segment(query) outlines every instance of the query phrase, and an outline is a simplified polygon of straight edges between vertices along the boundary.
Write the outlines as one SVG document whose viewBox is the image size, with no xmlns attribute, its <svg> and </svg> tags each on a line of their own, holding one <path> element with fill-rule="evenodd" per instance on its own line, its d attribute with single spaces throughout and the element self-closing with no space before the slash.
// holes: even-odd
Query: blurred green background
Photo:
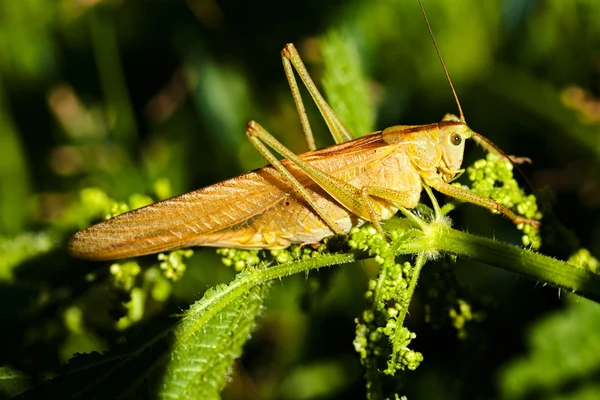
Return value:
<svg viewBox="0 0 600 400">
<path fill-rule="evenodd" d="M 137 318 L 120 304 L 135 296 L 129 286 L 123 299 L 111 287 L 110 263 L 84 262 L 70 258 L 64 249 L 69 236 L 111 211 L 89 206 L 103 196 L 134 204 L 133 193 L 162 198 L 208 185 L 266 164 L 243 135 L 246 122 L 254 118 L 295 152 L 307 150 L 278 54 L 285 44 L 294 41 L 318 85 L 324 72 L 318 38 L 335 30 L 356 44 L 374 111 L 373 131 L 397 124 L 426 124 L 457 110 L 415 0 L 245 1 L 22 0 L 0 2 L 0 351 L 0 363 L 23 373 L 24 388 L 32 378 L 56 372 L 75 352 L 104 351 L 136 332 L 186 308 L 213 284 L 230 280 L 233 272 L 221 266 L 213 249 L 197 249 L 182 279 L 174 283 L 159 275 L 155 259 L 141 262 L 144 274 L 133 286 L 140 288 Z M 470 126 L 492 140 L 509 154 L 531 157 L 533 163 L 522 168 L 536 189 L 545 214 L 542 252 L 565 259 L 581 246 L 600 254 L 600 3 L 593 0 L 526 0 L 460 1 L 426 0 L 425 8 Z M 409 323 L 418 336 L 414 344 L 426 360 L 416 372 L 407 373 L 400 391 L 416 398 L 498 398 L 600 398 L 600 389 L 595 382 L 600 368 L 600 313 L 596 305 L 562 298 L 557 291 L 481 265 L 460 262 L 451 268 L 461 294 L 485 305 L 485 316 L 466 341 L 458 339 L 452 324 L 426 325 L 418 295 Z M 266 311 L 225 393 L 225 398 L 365 398 L 361 367 L 353 351 L 354 318 L 360 313 L 367 276 L 373 274 L 368 264 L 333 268 L 308 277 L 290 277 L 274 288 Z M 509 222 L 475 206 L 464 205 L 452 214 L 456 227 L 519 244 L 519 234 Z M 313 107 L 309 109 L 319 146 L 333 144 Z M 467 147 L 465 166 L 483 155 L 473 144 Z M 562 368 L 566 352 L 582 370 Z M 123 314 L 131 319 L 121 327 L 114 324 Z M 589 345 L 573 350 L 574 340 Z"/>
</svg>

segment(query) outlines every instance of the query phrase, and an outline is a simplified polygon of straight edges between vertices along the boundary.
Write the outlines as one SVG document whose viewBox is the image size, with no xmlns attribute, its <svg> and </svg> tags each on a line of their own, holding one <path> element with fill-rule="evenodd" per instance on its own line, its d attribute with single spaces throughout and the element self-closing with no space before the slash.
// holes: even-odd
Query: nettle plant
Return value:
<svg viewBox="0 0 600 400">
<path fill-rule="evenodd" d="M 79 355 L 72 359 L 65 374 L 41 384 L 29 393 L 48 393 L 55 390 L 83 397 L 116 390 L 124 396 L 150 392 L 161 398 L 217 398 L 229 379 L 233 366 L 260 319 L 273 283 L 295 274 L 307 274 L 324 267 L 345 268 L 348 263 L 372 258 L 379 266 L 377 276 L 365 283 L 365 309 L 356 318 L 356 331 L 353 345 L 364 368 L 367 397 L 373 399 L 388 397 L 381 378 L 385 375 L 401 379 L 411 376 L 401 372 L 416 369 L 426 356 L 412 347 L 411 342 L 416 336 L 405 325 L 422 269 L 432 260 L 449 259 L 471 259 L 598 301 L 600 297 L 600 278 L 594 269 L 597 264 L 591 256 L 578 266 L 536 253 L 542 242 L 538 230 L 530 225 L 517 226 L 522 230 L 522 247 L 452 229 L 451 211 L 460 206 L 460 201 L 453 200 L 440 207 L 430 188 L 425 187 L 428 196 L 413 210 L 403 212 L 383 224 L 384 236 L 370 223 L 351 230 L 348 235 L 326 239 L 318 246 L 295 246 L 282 250 L 249 250 L 217 249 L 224 264 L 239 271 L 231 282 L 209 288 L 200 299 L 178 315 L 148 330 L 145 341 L 125 344 L 102 355 Z M 140 318 L 140 304 L 152 296 L 156 302 L 168 300 L 170 283 L 186 275 L 186 261 L 193 253 L 189 249 L 160 254 L 154 267 L 143 268 L 135 260 L 111 264 L 110 271 L 114 287 L 127 296 L 125 315 L 118 322 L 118 329 L 134 328 Z M 326 72 L 326 90 L 334 109 L 345 109 L 349 126 L 361 126 L 360 115 L 372 107 L 364 96 L 357 96 L 355 90 L 365 85 L 355 48 L 338 35 L 331 35 L 324 41 L 323 50 Z M 513 177 L 513 165 L 496 154 L 491 153 L 466 169 L 469 185 L 454 184 L 495 200 L 500 204 L 529 219 L 540 220 L 542 216 L 537 207 L 535 195 L 526 195 Z M 88 189 L 82 192 L 82 215 L 90 220 L 100 213 L 112 216 L 150 202 L 148 198 L 137 194 L 129 205 L 113 202 L 102 190 Z M 454 297 L 447 306 L 448 314 L 460 337 L 464 334 L 465 325 L 478 318 L 468 301 Z M 340 60 L 348 60 L 343 74 L 336 74 Z M 343 108 L 338 105 L 339 99 L 352 99 L 352 103 Z"/>
<path fill-rule="evenodd" d="M 347 237 L 332 237 L 317 247 L 296 245 L 284 250 L 257 250 L 217 249 L 224 265 L 239 271 L 233 282 L 209 288 L 200 300 L 193 304 L 158 334 L 133 351 L 116 350 L 114 355 L 94 356 L 79 356 L 74 359 L 84 364 L 86 374 L 97 370 L 96 384 L 113 381 L 121 370 L 133 367 L 139 378 L 121 387 L 122 393 L 136 393 L 150 381 L 160 379 L 161 384 L 156 386 L 160 398 L 216 398 L 227 383 L 233 363 L 243 352 L 243 348 L 259 321 L 273 282 L 280 282 L 282 278 L 301 273 L 306 274 L 324 267 L 344 268 L 345 264 L 371 258 L 380 266 L 377 277 L 369 280 L 364 295 L 367 307 L 356 319 L 356 332 L 353 344 L 365 372 L 368 399 L 385 398 L 381 375 L 409 377 L 401 372 L 416 369 L 426 356 L 411 347 L 411 342 L 417 335 L 404 326 L 421 272 L 430 260 L 465 258 L 503 269 L 595 300 L 600 299 L 600 278 L 594 270 L 598 263 L 590 256 L 573 258 L 581 265 L 576 266 L 537 253 L 532 249 L 540 245 L 540 237 L 534 228 L 524 226 L 522 239 L 527 248 L 520 247 L 453 229 L 448 213 L 460 204 L 455 201 L 440 207 L 428 188 L 432 207 L 421 203 L 415 211 L 401 217 L 394 217 L 385 224 L 386 236 L 381 235 L 371 224 L 352 229 Z M 512 164 L 491 154 L 466 169 L 471 189 L 492 196 L 505 205 L 530 218 L 541 218 L 533 195 L 525 195 L 512 176 Z M 110 268 L 116 287 L 129 292 L 131 298 L 130 305 L 135 303 L 139 286 L 135 284 L 143 270 L 136 261 L 113 264 Z M 448 316 L 457 331 L 458 338 L 465 334 L 465 326 L 479 317 L 466 299 L 446 297 Z M 185 260 L 191 256 L 192 250 L 187 249 L 159 255 L 159 268 L 166 279 L 176 281 L 186 272 Z M 100 191 L 86 191 L 87 201 L 98 206 L 108 198 Z M 136 323 L 131 311 L 118 322 L 124 327 Z M 110 208 L 123 211 L 128 208 L 115 203 Z M 153 361 L 146 365 L 140 361 L 149 358 Z M 84 390 L 98 390 L 93 385 Z M 75 375 L 84 372 L 76 367 Z"/>
</svg>

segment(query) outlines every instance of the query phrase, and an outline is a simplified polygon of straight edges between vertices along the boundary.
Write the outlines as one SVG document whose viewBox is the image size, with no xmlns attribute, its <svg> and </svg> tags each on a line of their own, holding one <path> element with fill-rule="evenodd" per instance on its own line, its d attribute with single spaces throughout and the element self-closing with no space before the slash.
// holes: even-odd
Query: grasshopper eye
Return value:
<svg viewBox="0 0 600 400">
<path fill-rule="evenodd" d="M 455 133 L 449 137 L 449 139 L 451 144 L 455 146 L 457 146 L 461 144 L 462 142 L 462 138 L 459 134 Z"/>
</svg>

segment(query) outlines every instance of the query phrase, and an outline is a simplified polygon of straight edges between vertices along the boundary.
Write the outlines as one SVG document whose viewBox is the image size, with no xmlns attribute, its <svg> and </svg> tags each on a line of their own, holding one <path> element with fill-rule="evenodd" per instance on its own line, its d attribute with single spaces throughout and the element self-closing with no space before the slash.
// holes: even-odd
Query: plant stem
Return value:
<svg viewBox="0 0 600 400">
<path fill-rule="evenodd" d="M 589 271 L 550 257 L 509 244 L 451 229 L 446 230 L 437 230 L 430 235 L 432 245 L 443 253 L 471 259 L 509 271 L 566 290 L 600 303 L 600 276 Z"/>
<path fill-rule="evenodd" d="M 409 285 L 407 289 L 407 293 L 406 297 L 407 301 L 407 304 L 404 303 L 399 315 L 396 320 L 396 332 L 403 326 L 409 307 L 411 301 L 418 283 L 418 281 L 422 267 L 423 267 L 427 260 L 423 253 L 419 253 L 413 267 L 412 274 Z"/>
<path fill-rule="evenodd" d="M 395 254 L 423 254 L 418 258 L 416 267 L 420 269 L 421 264 L 426 260 L 425 255 L 437 252 L 471 259 L 515 273 L 566 290 L 600 303 L 600 276 L 589 271 L 535 252 L 512 245 L 455 230 L 442 225 L 431 225 L 426 232 L 420 231 L 399 244 Z M 209 310 L 203 318 L 209 318 L 236 297 L 253 286 L 262 284 L 294 274 L 333 265 L 348 263 L 369 257 L 368 252 L 360 252 L 322 255 L 311 259 L 289 263 L 241 274 L 217 295 L 205 301 L 196 311 Z"/>
</svg>

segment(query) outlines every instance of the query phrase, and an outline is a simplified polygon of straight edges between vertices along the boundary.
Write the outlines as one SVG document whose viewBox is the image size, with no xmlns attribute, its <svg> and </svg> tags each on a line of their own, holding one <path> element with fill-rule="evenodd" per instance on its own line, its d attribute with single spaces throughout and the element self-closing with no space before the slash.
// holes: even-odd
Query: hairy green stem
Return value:
<svg viewBox="0 0 600 400">
<path fill-rule="evenodd" d="M 407 303 L 409 304 L 404 304 L 396 320 L 396 330 L 398 331 L 403 326 L 409 307 L 411 301 L 418 283 L 418 281 L 422 267 L 423 267 L 427 260 L 423 253 L 419 253 L 413 267 L 412 274 L 409 285 L 407 289 Z"/>
<path fill-rule="evenodd" d="M 443 253 L 471 259 L 528 277 L 534 280 L 567 290 L 600 303 L 600 276 L 569 264 L 516 246 L 458 231 L 445 226 L 434 224 L 425 231 L 411 236 L 397 246 L 396 254 L 423 254 L 422 258 L 428 254 Z M 333 265 L 348 263 L 369 257 L 366 252 L 356 252 L 352 253 L 328 254 L 306 260 L 278 265 L 270 268 L 260 269 L 241 274 L 216 296 L 205 300 L 193 313 L 201 316 L 193 323 L 199 328 L 209 319 L 232 301 L 250 288 L 259 285 L 294 274 Z M 196 330 L 192 327 L 183 336 L 190 335 Z M 179 339 L 185 342 L 185 336 Z M 194 318 L 189 313 L 187 318 Z"/>
<path fill-rule="evenodd" d="M 600 276 L 589 271 L 550 257 L 509 244 L 451 229 L 437 230 L 430 237 L 432 246 L 443 253 L 471 259 L 528 277 L 539 282 L 549 284 L 558 288 L 564 289 L 600 303 Z"/>
<path fill-rule="evenodd" d="M 278 265 L 270 268 L 258 269 L 242 273 L 232 282 L 225 287 L 216 295 L 208 299 L 204 298 L 202 302 L 195 307 L 192 314 L 188 313 L 185 318 L 194 318 L 194 325 L 185 330 L 185 334 L 177 339 L 183 343 L 199 329 L 203 327 L 205 323 L 230 303 L 254 286 L 265 284 L 273 280 L 278 279 L 294 274 L 333 265 L 348 263 L 362 259 L 367 258 L 367 254 L 363 252 L 357 253 L 330 254 L 306 260 Z"/>
<path fill-rule="evenodd" d="M 600 276 L 562 261 L 509 244 L 444 227 L 431 226 L 428 232 L 416 235 L 398 245 L 395 254 L 434 254 L 438 252 L 471 259 L 528 277 L 534 280 L 572 292 L 600 303 Z M 206 312 L 201 319 L 209 318 L 227 304 L 233 299 L 251 287 L 294 274 L 333 265 L 348 263 L 368 258 L 367 252 L 355 252 L 353 253 L 329 254 L 302 261 L 279 265 L 242 274 L 217 296 L 204 303 L 196 312 Z M 202 322 L 198 321 L 201 327 Z"/>
<path fill-rule="evenodd" d="M 425 225 L 424 231 L 404 224 L 405 234 L 400 236 L 393 245 L 392 254 L 418 254 L 409 284 L 408 290 L 412 293 L 417 283 L 419 273 L 427 258 L 440 253 L 449 254 L 472 259 L 532 278 L 532 279 L 571 291 L 594 300 L 600 300 L 600 277 L 588 271 L 554 259 L 511 245 L 450 229 L 442 219 Z M 260 269 L 250 269 L 238 275 L 234 281 L 229 284 L 216 287 L 206 294 L 203 299 L 193 305 L 175 331 L 174 351 L 180 352 L 192 343 L 196 334 L 207 331 L 211 320 L 229 306 L 238 302 L 254 288 L 287 276 L 323 267 L 353 262 L 369 257 L 369 252 L 365 251 L 331 254 L 321 254 L 306 260 L 291 262 Z M 367 364 L 367 374 L 373 378 L 377 376 L 376 364 Z M 371 386 L 368 390 L 376 398 L 378 391 L 376 380 L 371 380 Z M 408 305 L 398 317 L 398 326 L 402 326 Z"/>
</svg>

